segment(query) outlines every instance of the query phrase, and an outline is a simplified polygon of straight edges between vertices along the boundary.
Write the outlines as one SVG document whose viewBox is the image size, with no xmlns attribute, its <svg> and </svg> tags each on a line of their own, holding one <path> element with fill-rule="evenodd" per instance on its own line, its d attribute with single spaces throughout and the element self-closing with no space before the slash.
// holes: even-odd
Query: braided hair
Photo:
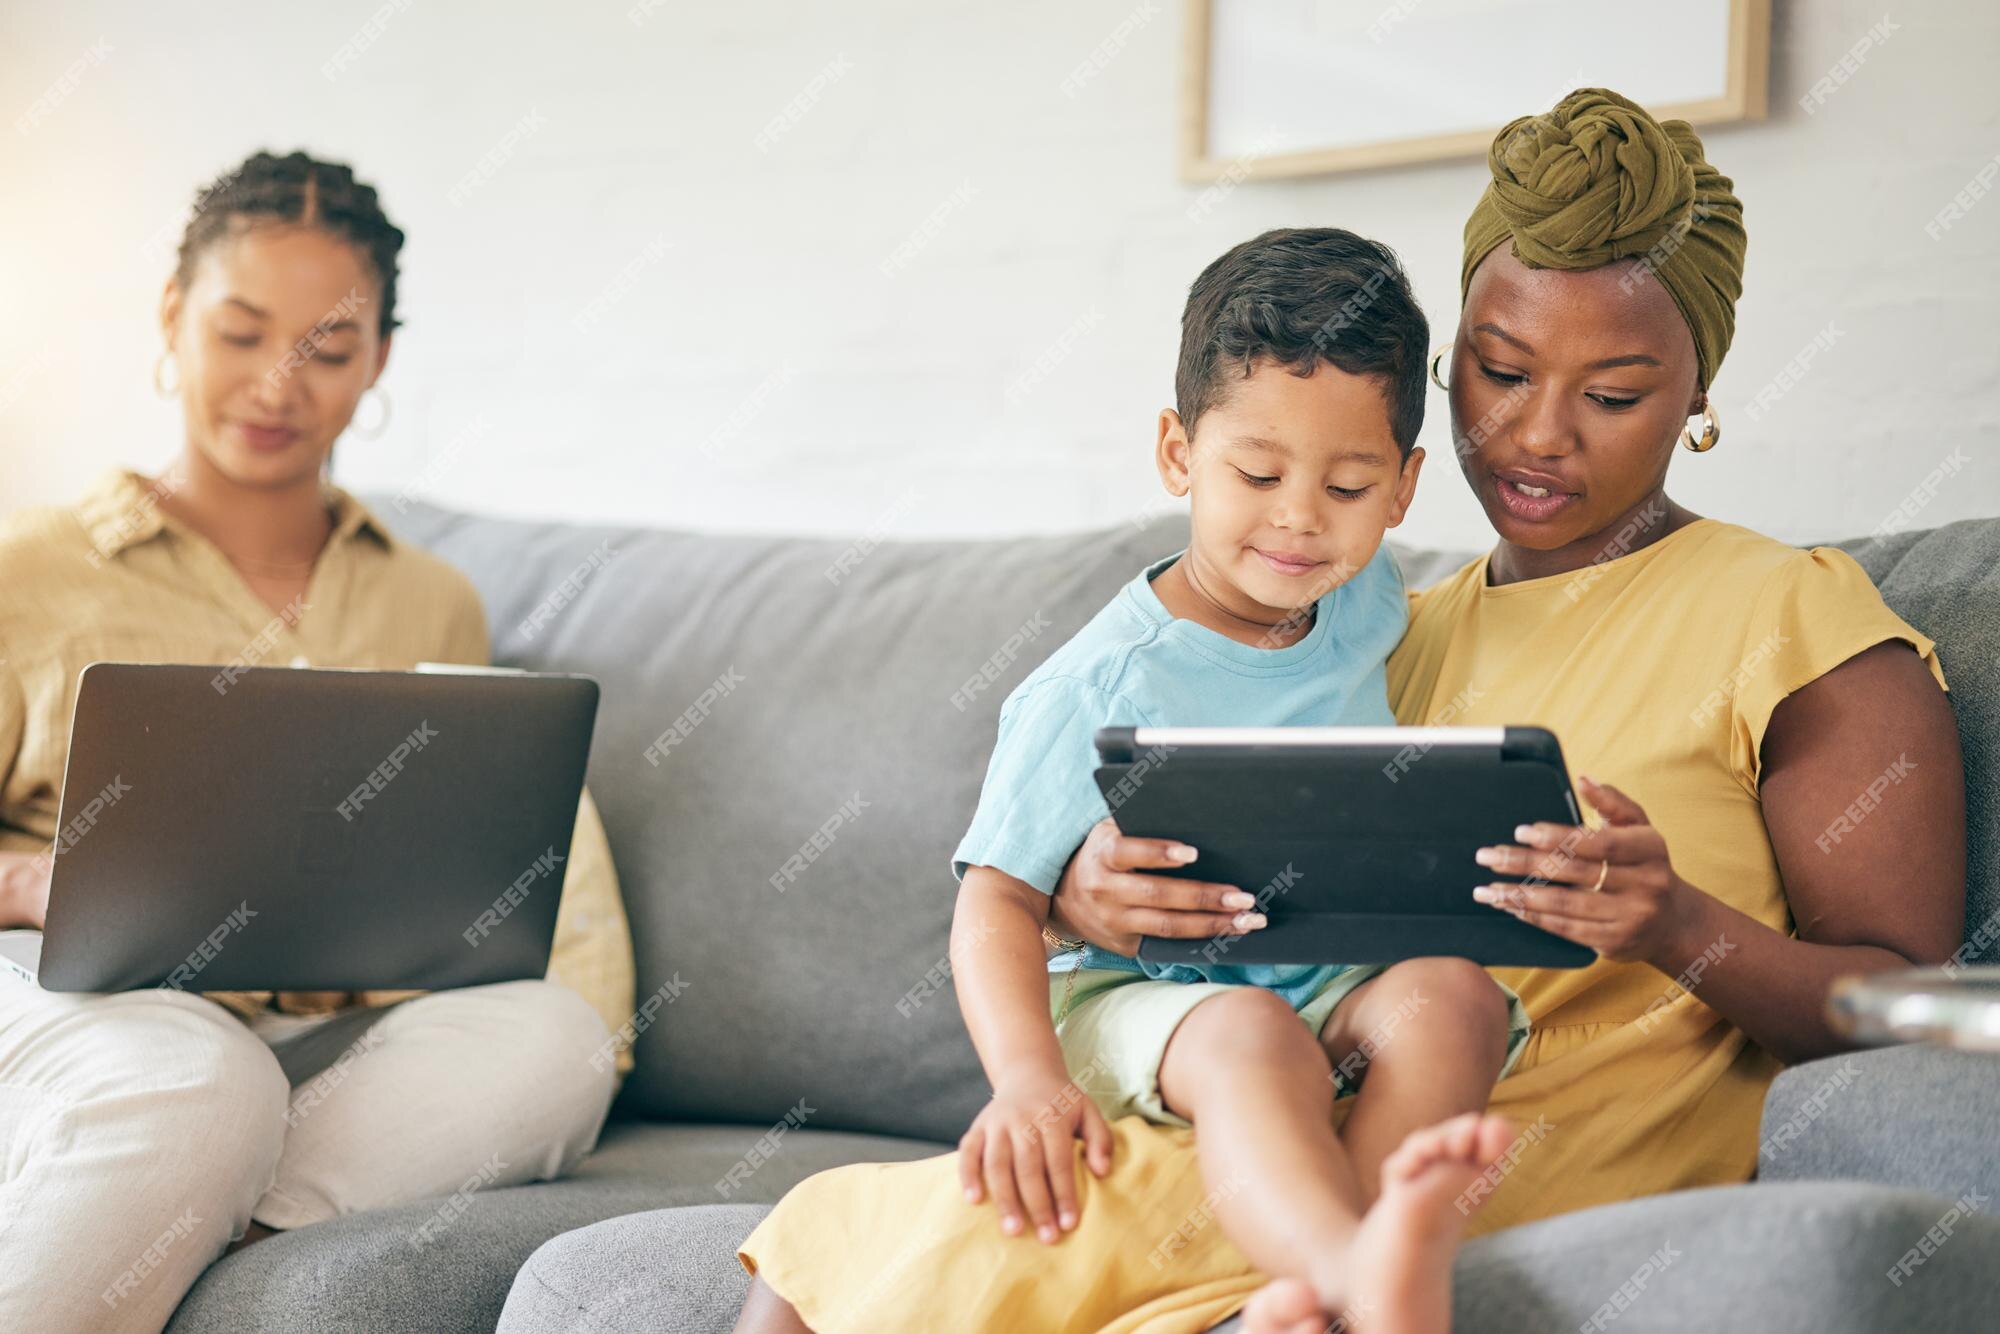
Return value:
<svg viewBox="0 0 2000 1334">
<path fill-rule="evenodd" d="M 349 165 L 318 160 L 299 150 L 281 157 L 262 150 L 200 189 L 179 247 L 176 278 L 183 290 L 191 283 L 197 260 L 208 247 L 228 236 L 238 221 L 316 227 L 353 246 L 367 261 L 381 286 L 379 333 L 386 339 L 399 324 L 394 316 L 398 254 L 405 238 L 382 211 L 375 188 L 357 180 Z"/>
</svg>

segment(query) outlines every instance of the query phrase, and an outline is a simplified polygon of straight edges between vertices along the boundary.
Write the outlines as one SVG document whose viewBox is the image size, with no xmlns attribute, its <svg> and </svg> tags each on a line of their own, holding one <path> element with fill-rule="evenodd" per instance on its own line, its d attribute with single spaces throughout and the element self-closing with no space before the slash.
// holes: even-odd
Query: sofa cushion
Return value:
<svg viewBox="0 0 2000 1334">
<path fill-rule="evenodd" d="M 485 1334 L 493 1328 L 515 1274 L 532 1251 L 551 1237 L 608 1218 L 677 1205 L 701 1205 L 728 1198 L 769 1204 L 802 1178 L 833 1166 L 931 1156 L 945 1147 L 934 1143 L 804 1129 L 789 1131 L 765 1147 L 767 1127 L 627 1124 L 609 1128 L 599 1149 L 562 1182 L 477 1192 L 436 1239 L 418 1250 L 410 1241 L 442 1203 L 433 1199 L 354 1215 L 273 1236 L 213 1264 L 183 1300 L 168 1334 L 226 1334 L 283 1329 L 289 1334 L 375 1334 L 387 1330 L 422 1330 L 429 1334 Z"/>
<path fill-rule="evenodd" d="M 732 1330 L 751 1283 L 734 1254 L 769 1210 L 769 1205 L 712 1205 L 665 1210 L 608 1220 L 550 1240 L 532 1254 L 516 1276 L 499 1319 L 496 1334 L 616 1334 L 644 1330 L 675 1331 L 679 1334 Z"/>
<path fill-rule="evenodd" d="M 1840 1054 L 1791 1067 L 1778 1076 L 1766 1097 L 1760 1137 L 1759 1176 L 1767 1180 L 1839 1179 L 1870 1182 L 1955 1197 L 1968 1190 L 2000 1198 L 2000 1157 L 1994 1153 L 1996 1125 L 2000 1125 L 2000 1055 L 1914 1044 Z"/>
<path fill-rule="evenodd" d="M 1991 1318 L 1991 1272 L 2000 1262 L 2000 1222 L 1927 1194 L 1849 1183 L 1792 1183 L 1686 1191 L 1586 1210 L 1475 1239 L 1462 1248 L 1455 1265 L 1453 1328 L 1463 1334 L 1615 1329 L 1620 1334 L 1682 1334 L 1691 1329 L 1754 1329 L 1771 1334 L 1870 1334 L 1889 1329 L 1975 1329 Z M 647 1329 L 719 1334 L 731 1329 L 749 1284 L 733 1254 L 766 1211 L 760 1208 L 712 1206 L 664 1210 L 606 1222 L 551 1240 L 528 1258 L 508 1298 L 496 1334 L 578 1334 Z M 1949 1229 L 1945 1241 L 1923 1254 L 1926 1232 Z M 1240 1331 L 1235 1319 L 1217 1329 Z"/>
<path fill-rule="evenodd" d="M 1975 1329 L 1991 1317 L 1992 1270 L 2000 1263 L 2000 1226 L 1980 1204 L 1976 1214 L 1934 1195 L 1851 1183 L 1790 1183 L 1690 1190 L 1585 1210 L 1479 1238 L 1464 1248 L 1454 1269 L 1454 1328 L 1464 1334 L 1509 1334 L 1524 1330 L 1616 1330 L 1618 1334 L 1685 1334 L 1689 1330 L 1755 1329 L 1764 1334 L 1869 1334 L 1892 1329 Z M 1954 1229 L 1954 1239 L 1891 1280 L 1890 1271 L 1940 1225 Z"/>
</svg>

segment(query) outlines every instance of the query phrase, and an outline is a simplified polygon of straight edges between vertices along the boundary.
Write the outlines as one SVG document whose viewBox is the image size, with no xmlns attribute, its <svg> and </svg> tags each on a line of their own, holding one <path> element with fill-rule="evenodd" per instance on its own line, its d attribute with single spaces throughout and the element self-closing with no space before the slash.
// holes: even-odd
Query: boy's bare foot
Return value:
<svg viewBox="0 0 2000 1334">
<path fill-rule="evenodd" d="M 1252 1296 L 1244 1311 L 1245 1334 L 1326 1334 L 1331 1320 L 1317 1292 L 1303 1279 L 1287 1278 L 1272 1281 Z"/>
<path fill-rule="evenodd" d="M 1459 1203 L 1462 1193 L 1506 1151 L 1514 1132 L 1502 1117 L 1470 1113 L 1411 1134 L 1382 1164 L 1380 1195 L 1325 1279 L 1313 1285 L 1298 1279 L 1276 1280 L 1258 1292 L 1244 1310 L 1247 1334 L 1322 1334 L 1334 1320 L 1341 1334 L 1442 1334 L 1451 1326 L 1451 1266 L 1462 1228 L 1476 1202 Z"/>
</svg>

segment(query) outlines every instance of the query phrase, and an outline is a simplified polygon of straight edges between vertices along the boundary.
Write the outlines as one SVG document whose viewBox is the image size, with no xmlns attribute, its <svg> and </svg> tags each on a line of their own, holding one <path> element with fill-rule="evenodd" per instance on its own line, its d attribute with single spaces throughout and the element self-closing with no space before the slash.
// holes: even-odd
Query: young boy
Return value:
<svg viewBox="0 0 2000 1334">
<path fill-rule="evenodd" d="M 1213 964 L 1159 966 L 1084 946 L 1045 956 L 1048 902 L 1068 858 L 1108 808 L 1094 782 L 1093 731 L 1102 726 L 1392 724 L 1383 663 L 1406 629 L 1406 592 L 1383 533 L 1402 522 L 1418 480 L 1428 328 L 1393 252 L 1337 228 L 1270 231 L 1229 251 L 1199 275 L 1186 302 L 1174 409 L 1160 414 L 1155 458 L 1166 489 L 1192 503 L 1189 547 L 1149 566 L 1007 698 L 977 811 L 952 863 L 961 881 L 951 943 L 958 997 L 995 1095 L 960 1143 L 961 1178 L 969 1200 L 991 1196 L 1010 1235 L 1028 1219 L 1045 1243 L 1077 1225 L 1077 1139 L 1096 1174 L 1110 1170 L 1111 1120 L 1129 1114 L 1194 1128 L 1204 1178 L 1225 1233 L 1273 1282 L 1247 1312 L 1252 1328 L 1279 1329 L 1314 1309 L 1371 1317 L 1398 1331 L 1447 1327 L 1450 1258 L 1466 1213 L 1459 1194 L 1506 1149 L 1508 1127 L 1483 1113 L 1491 1087 L 1516 1058 L 1528 1026 L 1518 1000 L 1468 960 L 1431 957 L 1385 967 L 1232 965 L 1220 940 Z M 1337 1133 L 1331 1106 L 1364 1073 Z"/>
</svg>

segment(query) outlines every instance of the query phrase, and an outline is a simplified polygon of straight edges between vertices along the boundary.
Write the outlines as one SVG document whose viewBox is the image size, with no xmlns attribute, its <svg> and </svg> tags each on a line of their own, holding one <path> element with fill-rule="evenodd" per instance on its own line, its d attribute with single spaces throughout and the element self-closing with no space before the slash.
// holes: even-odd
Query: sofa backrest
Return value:
<svg viewBox="0 0 2000 1334">
<path fill-rule="evenodd" d="M 589 672 L 604 685 L 588 779 L 606 824 L 633 922 L 641 998 L 677 978 L 685 987 L 641 1038 L 620 1111 L 664 1119 L 776 1122 L 803 1100 L 814 1126 L 955 1140 L 987 1095 L 946 977 L 945 948 L 956 889 L 948 859 L 971 816 L 1006 693 L 1149 561 L 1186 545 L 1186 517 L 1176 514 L 1106 531 L 1008 540 L 902 543 L 738 536 L 505 521 L 416 506 L 394 517 L 394 526 L 470 574 L 488 607 L 496 662 L 533 669 Z M 1996 739 L 1999 522 L 1903 535 L 1855 550 L 1897 610 L 1942 643 L 1976 793 L 1989 793 Z M 1997 906 L 1991 795 L 1975 819 L 1975 923 Z M 1414 588 L 1462 564 L 1470 555 L 1397 549 Z"/>
<path fill-rule="evenodd" d="M 1033 665 L 1074 633 L 1146 562 L 1185 543 L 1185 520 L 1176 516 L 1114 532 L 1009 541 L 879 544 L 516 523 L 411 507 L 393 525 L 471 575 L 487 607 L 496 662 L 535 669 L 589 672 L 603 687 L 588 780 L 607 827 L 634 932 L 641 998 L 677 976 L 686 986 L 639 1040 L 620 1111 L 670 1119 L 776 1122 L 803 1100 L 815 1126 L 955 1140 L 987 1095 L 943 969 L 956 886 L 948 861 L 973 812 L 1003 698 Z M 537 629 L 522 626 L 573 575 L 574 597 Z"/>
</svg>

